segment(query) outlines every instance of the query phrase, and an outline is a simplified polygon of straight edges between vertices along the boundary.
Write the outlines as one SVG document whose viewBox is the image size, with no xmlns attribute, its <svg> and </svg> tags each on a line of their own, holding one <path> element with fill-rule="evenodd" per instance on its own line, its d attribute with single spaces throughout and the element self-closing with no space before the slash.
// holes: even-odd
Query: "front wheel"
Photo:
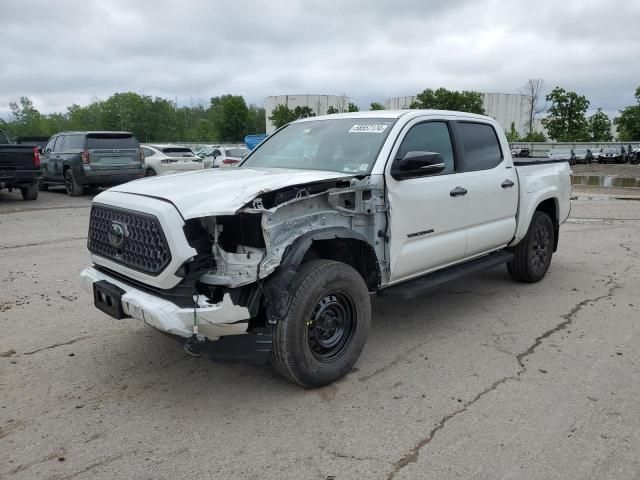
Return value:
<svg viewBox="0 0 640 480">
<path fill-rule="evenodd" d="M 291 298 L 287 313 L 275 326 L 271 356 L 272 363 L 278 372 L 288 380 L 305 387 L 317 387 L 328 384 L 342 377 L 350 371 L 362 352 L 369 331 L 371 311 L 369 294 L 363 278 L 355 269 L 344 263 L 328 260 L 312 260 L 302 265 L 292 284 Z"/>
<path fill-rule="evenodd" d="M 540 211 L 536 211 L 533 216 L 532 220 L 526 235 L 519 244 L 512 248 L 512 252 L 514 256 L 512 260 L 506 264 L 509 273 L 514 280 L 527 283 L 534 283 L 540 281 L 545 275 L 549 267 L 552 257 L 555 239 L 554 228 L 551 218 L 545 213 Z"/>
</svg>

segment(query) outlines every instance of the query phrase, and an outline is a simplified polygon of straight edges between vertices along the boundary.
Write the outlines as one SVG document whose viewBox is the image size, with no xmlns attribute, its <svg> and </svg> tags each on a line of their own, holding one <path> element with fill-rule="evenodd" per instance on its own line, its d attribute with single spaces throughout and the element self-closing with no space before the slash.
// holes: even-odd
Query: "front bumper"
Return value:
<svg viewBox="0 0 640 480">
<path fill-rule="evenodd" d="M 181 308 L 169 301 L 137 289 L 103 273 L 92 267 L 82 270 L 81 277 L 83 288 L 93 295 L 93 283 L 104 280 L 126 291 L 122 296 L 122 307 L 125 314 L 141 321 L 161 331 L 186 338 L 192 335 L 194 308 Z M 197 314 L 199 329 L 199 334 L 213 341 L 222 336 L 236 335 L 246 333 L 248 322 L 250 316 L 247 308 L 234 305 L 227 293 L 219 304 L 211 305 L 202 296 L 198 300 Z"/>
</svg>

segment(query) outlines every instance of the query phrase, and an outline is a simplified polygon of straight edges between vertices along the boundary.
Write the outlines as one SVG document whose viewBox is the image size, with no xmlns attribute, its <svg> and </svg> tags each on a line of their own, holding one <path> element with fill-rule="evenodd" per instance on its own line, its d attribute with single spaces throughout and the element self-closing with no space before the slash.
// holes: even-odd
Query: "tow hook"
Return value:
<svg viewBox="0 0 640 480">
<path fill-rule="evenodd" d="M 194 303 L 193 314 L 193 324 L 192 335 L 185 341 L 184 346 L 185 351 L 191 356 L 198 357 L 202 355 L 203 348 L 205 343 L 205 339 L 199 335 L 198 330 L 198 321 L 197 317 L 198 299 L 199 295 L 197 291 L 194 290 L 193 299 Z"/>
</svg>

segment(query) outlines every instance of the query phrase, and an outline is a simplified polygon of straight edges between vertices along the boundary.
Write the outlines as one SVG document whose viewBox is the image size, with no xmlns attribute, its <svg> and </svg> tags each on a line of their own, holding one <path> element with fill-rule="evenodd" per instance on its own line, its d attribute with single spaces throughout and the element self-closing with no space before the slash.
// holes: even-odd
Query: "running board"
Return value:
<svg viewBox="0 0 640 480">
<path fill-rule="evenodd" d="M 421 295 L 441 285 L 469 274 L 497 266 L 510 261 L 513 257 L 512 253 L 505 251 L 500 251 L 457 265 L 411 280 L 383 289 L 378 292 L 379 296 L 407 299 Z"/>
</svg>

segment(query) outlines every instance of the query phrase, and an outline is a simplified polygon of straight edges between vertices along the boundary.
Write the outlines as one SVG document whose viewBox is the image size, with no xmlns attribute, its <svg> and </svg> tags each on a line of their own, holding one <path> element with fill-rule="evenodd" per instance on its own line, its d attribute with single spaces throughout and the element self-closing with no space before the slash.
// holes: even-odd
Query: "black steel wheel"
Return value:
<svg viewBox="0 0 640 480">
<path fill-rule="evenodd" d="M 306 262 L 301 265 L 289 290 L 289 303 L 286 315 L 277 321 L 274 331 L 271 354 L 271 361 L 277 371 L 288 380 L 305 387 L 318 387 L 332 382 L 346 375 L 353 367 L 363 350 L 370 324 L 371 308 L 367 287 L 360 273 L 347 264 L 330 260 L 319 259 Z"/>
<path fill-rule="evenodd" d="M 307 323 L 308 343 L 313 355 L 321 362 L 330 362 L 340 357 L 345 351 L 355 331 L 357 321 L 356 312 L 352 301 L 349 296 L 339 292 L 329 292 L 319 301 L 313 311 L 310 319 Z"/>
<path fill-rule="evenodd" d="M 526 235 L 520 243 L 511 249 L 514 257 L 511 261 L 507 263 L 507 268 L 512 278 L 517 281 L 529 283 L 534 283 L 539 281 L 545 276 L 550 264 L 552 258 L 555 241 L 555 232 L 553 223 L 550 217 L 546 213 L 539 211 L 535 211 Z"/>
</svg>

